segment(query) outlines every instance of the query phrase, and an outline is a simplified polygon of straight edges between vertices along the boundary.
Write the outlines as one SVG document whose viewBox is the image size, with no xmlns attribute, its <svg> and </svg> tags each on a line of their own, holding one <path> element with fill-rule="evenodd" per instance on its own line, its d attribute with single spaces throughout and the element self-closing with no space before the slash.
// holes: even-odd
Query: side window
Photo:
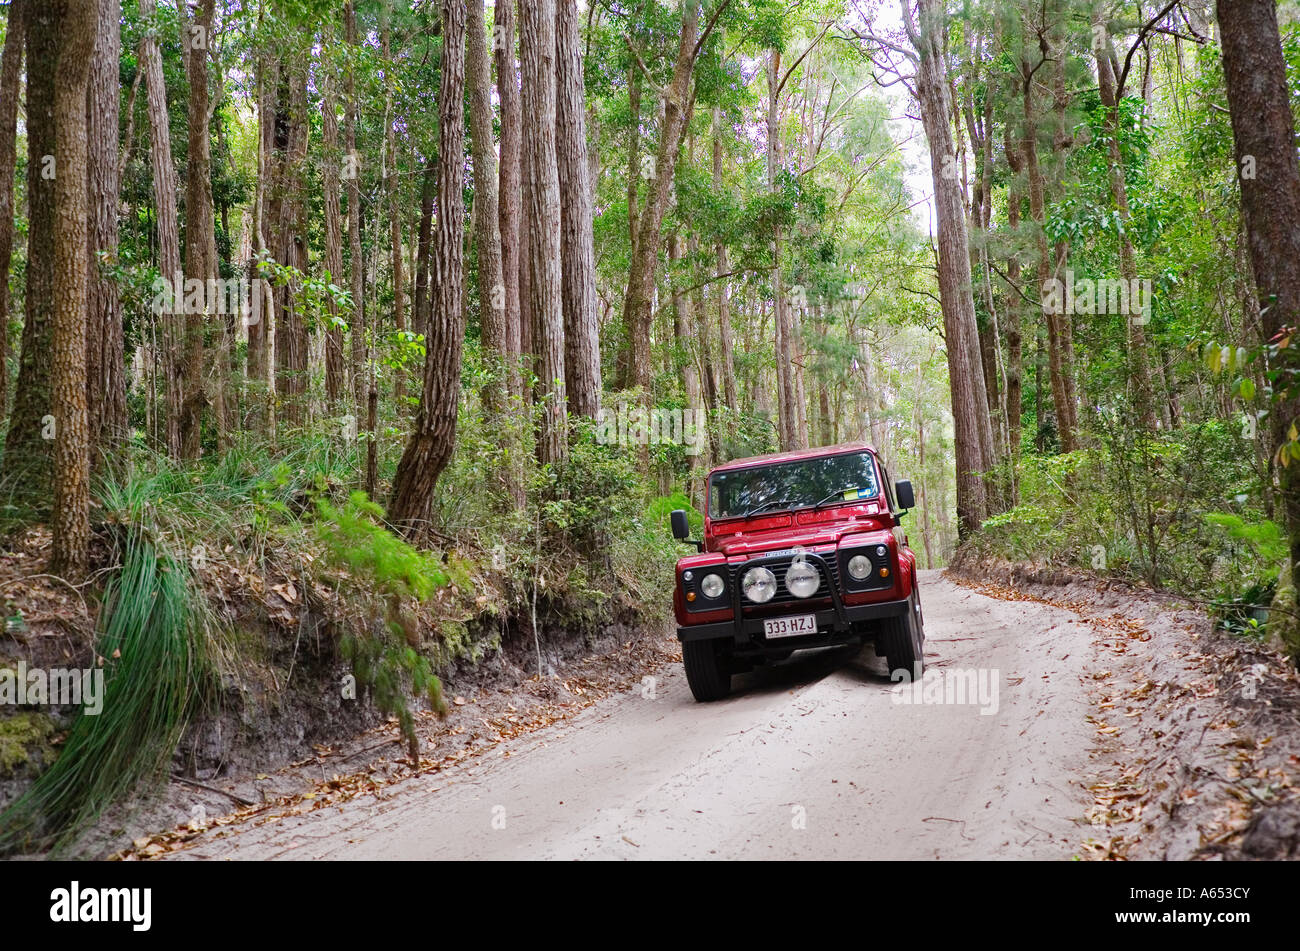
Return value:
<svg viewBox="0 0 1300 951">
<path fill-rule="evenodd" d="M 884 489 L 890 511 L 893 512 L 897 510 L 897 506 L 894 496 L 893 481 L 887 469 L 882 462 L 880 468 L 884 482 Z"/>
</svg>

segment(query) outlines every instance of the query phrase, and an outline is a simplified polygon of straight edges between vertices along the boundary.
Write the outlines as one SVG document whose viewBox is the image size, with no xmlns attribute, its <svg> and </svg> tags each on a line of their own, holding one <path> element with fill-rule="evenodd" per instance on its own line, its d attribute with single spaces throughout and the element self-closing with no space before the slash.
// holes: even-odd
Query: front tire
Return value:
<svg viewBox="0 0 1300 951">
<path fill-rule="evenodd" d="M 918 680 L 924 671 L 923 626 L 919 608 L 919 598 L 914 591 L 907 601 L 907 609 L 904 614 L 886 620 L 883 624 L 881 642 L 891 677 L 898 670 L 906 670 L 909 680 Z"/>
<path fill-rule="evenodd" d="M 688 683 L 696 702 L 710 702 L 724 698 L 730 693 L 731 679 L 729 652 L 726 648 L 727 642 L 721 639 L 686 641 L 682 644 L 683 659 Z"/>
</svg>

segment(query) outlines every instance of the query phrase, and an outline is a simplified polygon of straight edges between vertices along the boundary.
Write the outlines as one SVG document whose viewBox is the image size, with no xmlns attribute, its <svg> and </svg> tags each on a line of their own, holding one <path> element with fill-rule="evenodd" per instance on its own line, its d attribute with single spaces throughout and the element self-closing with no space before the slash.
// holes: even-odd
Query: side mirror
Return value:
<svg viewBox="0 0 1300 951">
<path fill-rule="evenodd" d="M 895 482 L 895 495 L 898 506 L 903 510 L 909 510 L 915 506 L 915 497 L 913 487 L 911 482 L 907 480 L 903 480 Z"/>
<path fill-rule="evenodd" d="M 689 534 L 689 525 L 686 510 L 673 510 L 670 515 L 671 526 L 673 537 L 678 540 L 684 541 L 688 540 Z"/>
</svg>

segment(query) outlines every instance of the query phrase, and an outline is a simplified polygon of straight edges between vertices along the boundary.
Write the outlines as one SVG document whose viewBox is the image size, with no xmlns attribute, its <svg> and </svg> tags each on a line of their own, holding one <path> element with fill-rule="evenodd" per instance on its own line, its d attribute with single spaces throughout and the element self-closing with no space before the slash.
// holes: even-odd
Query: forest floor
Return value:
<svg viewBox="0 0 1300 951">
<path fill-rule="evenodd" d="M 798 654 L 784 664 L 737 678 L 731 698 L 708 706 L 692 702 L 669 632 L 586 658 L 552 678 L 448 687 L 454 703 L 449 719 L 425 721 L 429 739 L 418 769 L 410 767 L 382 729 L 373 739 L 391 753 L 357 771 L 331 749 L 286 771 L 208 790 L 191 787 L 177 794 L 204 803 L 191 821 L 163 833 L 139 836 L 122 858 L 762 858 L 1300 858 L 1300 682 L 1281 656 L 1250 641 L 1214 633 L 1205 615 L 1165 597 L 1007 566 L 981 566 L 978 582 L 927 571 L 922 578 L 928 669 L 920 687 L 893 683 L 867 658 L 832 652 Z M 251 803 L 230 812 L 229 794 Z"/>
</svg>

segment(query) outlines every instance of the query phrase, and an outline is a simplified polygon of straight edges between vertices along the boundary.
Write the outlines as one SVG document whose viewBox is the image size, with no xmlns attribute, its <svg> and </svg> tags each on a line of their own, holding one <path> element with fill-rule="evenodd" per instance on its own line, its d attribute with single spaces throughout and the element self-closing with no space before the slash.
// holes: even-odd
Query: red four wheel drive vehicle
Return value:
<svg viewBox="0 0 1300 951">
<path fill-rule="evenodd" d="M 871 642 L 893 672 L 902 668 L 913 679 L 923 670 L 923 622 L 916 580 L 916 559 L 898 522 L 914 504 L 914 492 L 908 480 L 892 485 L 874 449 L 861 443 L 738 459 L 715 468 L 709 473 L 703 540 L 690 540 L 686 513 L 679 509 L 671 514 L 673 536 L 696 546 L 698 553 L 678 560 L 673 604 L 688 682 L 696 701 L 718 700 L 730 692 L 731 676 L 802 649 Z"/>
</svg>

